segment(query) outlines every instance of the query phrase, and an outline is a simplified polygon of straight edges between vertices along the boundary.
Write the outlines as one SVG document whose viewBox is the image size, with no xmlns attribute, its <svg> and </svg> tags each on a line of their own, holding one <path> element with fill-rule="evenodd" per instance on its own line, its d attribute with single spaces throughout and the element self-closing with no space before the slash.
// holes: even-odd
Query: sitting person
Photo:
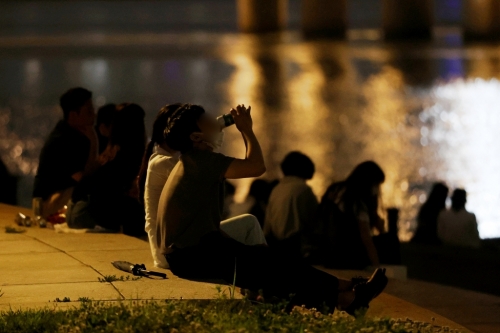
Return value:
<svg viewBox="0 0 500 333">
<path fill-rule="evenodd" d="M 61 96 L 60 103 L 63 113 L 63 119 L 59 121 L 54 129 L 50 134 L 41 151 L 37 173 L 35 177 L 33 197 L 42 197 L 42 216 L 47 217 L 63 208 L 71 197 L 74 188 L 84 175 L 92 170 L 97 157 L 97 138 L 93 128 L 95 116 L 91 92 L 83 88 L 74 88 L 69 90 Z"/>
<path fill-rule="evenodd" d="M 417 228 L 415 233 L 410 242 L 432 245 L 436 245 L 441 244 L 437 234 L 437 221 L 440 213 L 446 206 L 446 200 L 448 196 L 449 189 L 444 183 L 435 183 L 426 201 L 419 210 L 417 217 Z"/>
<path fill-rule="evenodd" d="M 310 158 L 303 154 L 298 152 L 291 152 L 286 156 L 281 164 L 281 167 L 284 177 L 274 189 L 271 193 L 266 211 L 266 219 L 264 223 L 264 233 L 269 244 L 271 246 L 294 257 L 301 258 L 305 256 L 307 248 L 310 244 L 310 236 L 314 227 L 318 206 L 318 201 L 312 190 L 306 183 L 306 181 L 312 179 L 316 168 Z"/>
<path fill-rule="evenodd" d="M 116 104 L 106 104 L 98 109 L 96 122 L 95 126 L 95 130 L 98 138 L 99 148 L 99 152 L 100 154 L 104 152 L 108 144 L 109 139 L 111 132 L 112 121 L 116 111 Z"/>
<path fill-rule="evenodd" d="M 379 207 L 380 186 L 385 181 L 385 176 L 382 170 L 375 162 L 368 161 L 358 165 L 352 172 L 345 181 L 332 184 L 327 190 L 320 203 L 319 216 L 319 221 L 324 239 L 321 245 L 323 258 L 325 266 L 341 269 L 363 269 L 368 266 L 376 267 L 380 265 L 380 258 L 373 239 L 373 229 L 377 229 L 380 234 L 384 233 L 384 220 L 378 215 Z"/>
<path fill-rule="evenodd" d="M 201 106 L 186 104 L 177 109 L 171 116 L 166 131 L 166 142 L 169 147 L 181 153 L 179 161 L 170 174 L 161 195 L 158 208 L 158 243 L 170 266 L 172 272 L 181 278 L 194 279 L 222 279 L 243 289 L 261 290 L 267 295 L 286 298 L 293 294 L 289 306 L 302 305 L 322 309 L 326 306 L 332 313 L 336 306 L 353 314 L 358 309 L 368 307 L 368 303 L 385 288 L 387 279 L 383 270 L 376 270 L 370 279 L 359 284 L 337 278 L 303 263 L 278 254 L 270 247 L 257 245 L 253 246 L 243 244 L 229 237 L 220 227 L 224 195 L 223 191 L 225 178 L 232 179 L 261 176 L 266 170 L 260 145 L 252 129 L 252 120 L 249 107 L 239 106 L 231 111 L 237 128 L 241 133 L 246 146 L 246 154 L 244 159 L 237 159 L 213 152 L 220 135 L 221 129 L 215 119 L 206 115 L 204 110 Z"/>
<path fill-rule="evenodd" d="M 480 248 L 481 243 L 477 227 L 476 218 L 474 214 L 467 211 L 465 205 L 467 201 L 466 196 L 467 194 L 465 190 L 461 189 L 457 189 L 453 191 L 452 199 L 452 204 L 451 209 L 442 210 L 438 217 L 437 227 L 439 239 L 441 240 L 443 244 L 460 246 L 474 248 Z"/>
<path fill-rule="evenodd" d="M 145 236 L 144 229 L 144 210 L 138 199 L 136 186 L 143 155 L 144 155 L 146 138 L 144 120 L 145 113 L 141 107 L 135 104 L 124 103 L 117 106 L 117 110 L 113 123 L 109 143 L 106 150 L 109 154 L 109 161 L 95 172 L 84 177 L 73 192 L 72 199 L 68 208 L 67 219 L 69 228 L 93 228 L 97 226 L 116 232 L 123 230 L 125 234 L 138 237 Z"/>
<path fill-rule="evenodd" d="M 151 140 L 148 145 L 144 155 L 139 180 L 139 197 L 144 203 L 146 215 L 146 220 L 145 229 L 148 235 L 150 245 L 155 266 L 162 268 L 169 268 L 165 256 L 161 254 L 157 244 L 157 217 L 158 205 L 161 193 L 170 174 L 179 160 L 180 156 L 180 152 L 174 150 L 167 145 L 164 133 L 169 119 L 174 112 L 183 106 L 182 104 L 171 104 L 162 108 L 158 114 L 153 125 L 153 130 Z M 255 218 L 251 215 L 247 215 L 242 219 L 228 219 L 221 222 L 221 229 L 235 239 L 245 244 L 250 245 L 266 244 L 265 238 L 259 225 Z"/>
</svg>

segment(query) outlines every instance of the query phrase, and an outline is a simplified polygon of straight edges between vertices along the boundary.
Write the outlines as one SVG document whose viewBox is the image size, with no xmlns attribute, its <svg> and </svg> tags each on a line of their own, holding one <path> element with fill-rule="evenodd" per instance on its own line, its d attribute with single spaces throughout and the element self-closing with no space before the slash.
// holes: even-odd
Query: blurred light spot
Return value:
<svg viewBox="0 0 500 333">
<path fill-rule="evenodd" d="M 423 204 L 423 202 L 424 204 L 427 198 L 426 194 L 421 194 L 419 197 L 419 202 Z"/>
<path fill-rule="evenodd" d="M 408 180 L 407 182 L 406 180 L 402 182 L 400 186 L 400 187 L 402 191 L 407 191 L 409 187 Z"/>
</svg>

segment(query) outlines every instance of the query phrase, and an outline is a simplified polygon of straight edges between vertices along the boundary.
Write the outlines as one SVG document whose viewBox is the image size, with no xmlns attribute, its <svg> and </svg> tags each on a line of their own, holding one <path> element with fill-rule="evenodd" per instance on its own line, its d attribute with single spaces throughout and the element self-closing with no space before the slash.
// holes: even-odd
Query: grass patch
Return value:
<svg viewBox="0 0 500 333">
<path fill-rule="evenodd" d="M 12 233 L 17 234 L 26 232 L 26 229 L 19 229 L 14 227 L 6 226 L 5 229 L 5 233 Z"/>
<path fill-rule="evenodd" d="M 69 309 L 50 308 L 31 310 L 11 310 L 0 312 L 0 332 L 40 332 L 101 332 L 105 333 L 126 332 L 167 332 L 171 333 L 198 332 L 233 332 L 237 333 L 254 332 L 328 332 L 345 333 L 350 332 L 371 333 L 392 332 L 396 333 L 417 332 L 425 333 L 446 331 L 455 332 L 446 328 L 409 320 L 377 319 L 362 317 L 355 319 L 344 313 L 337 312 L 331 316 L 297 307 L 290 313 L 284 312 L 284 305 L 254 304 L 248 301 L 224 300 L 192 301 L 168 301 L 125 301 L 116 303 L 87 301 Z"/>
<path fill-rule="evenodd" d="M 91 302 L 91 299 L 87 297 L 79 297 L 78 300 L 80 302 Z"/>
<path fill-rule="evenodd" d="M 143 277 L 141 276 L 136 277 L 126 276 L 122 276 L 118 277 L 115 275 L 104 275 L 104 277 L 102 278 L 98 277 L 98 281 L 102 283 L 119 281 L 123 282 L 128 281 L 136 281 L 141 279 Z"/>
<path fill-rule="evenodd" d="M 53 301 L 55 302 L 71 302 L 70 298 L 68 297 L 64 297 L 63 299 L 57 298 Z"/>
</svg>

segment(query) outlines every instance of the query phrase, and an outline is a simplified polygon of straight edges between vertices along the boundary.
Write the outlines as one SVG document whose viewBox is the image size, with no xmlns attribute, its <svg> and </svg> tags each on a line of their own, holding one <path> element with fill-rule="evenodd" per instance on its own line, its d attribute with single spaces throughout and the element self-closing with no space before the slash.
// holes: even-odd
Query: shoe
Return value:
<svg viewBox="0 0 500 333">
<path fill-rule="evenodd" d="M 351 278 L 351 282 L 350 289 L 353 290 L 358 284 L 362 284 L 367 282 L 370 279 L 360 276 L 355 277 Z"/>
<path fill-rule="evenodd" d="M 351 287 L 353 290 L 355 289 L 357 285 L 367 283 L 369 280 L 369 278 L 367 278 L 360 276 L 355 277 L 351 278 Z M 386 270 L 385 268 L 382 268 L 383 273 L 385 274 Z M 372 298 L 376 298 L 380 293 L 378 293 Z"/>
<path fill-rule="evenodd" d="M 356 316 L 356 312 L 360 310 L 369 308 L 369 303 L 383 291 L 389 281 L 385 275 L 385 269 L 378 268 L 366 282 L 359 283 L 354 287 L 355 297 L 351 304 L 347 307 L 342 310 L 353 316 Z"/>
</svg>

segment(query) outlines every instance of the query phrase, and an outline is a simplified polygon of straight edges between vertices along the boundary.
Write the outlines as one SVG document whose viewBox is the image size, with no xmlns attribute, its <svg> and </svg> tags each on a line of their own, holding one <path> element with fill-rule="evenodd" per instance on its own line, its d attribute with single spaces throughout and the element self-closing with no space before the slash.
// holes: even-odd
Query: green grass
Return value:
<svg viewBox="0 0 500 333">
<path fill-rule="evenodd" d="M 434 332 L 456 332 L 446 328 L 409 320 L 377 319 L 362 317 L 355 319 L 343 313 L 337 312 L 333 315 L 326 315 L 296 307 L 292 313 L 284 312 L 284 305 L 254 304 L 246 300 L 168 301 L 146 301 L 96 302 L 87 300 L 79 305 L 68 309 L 49 308 L 32 310 L 12 310 L 0 312 L 0 332 L 16 333 L 21 332 L 71 332 L 101 332 L 105 333 L 126 332 L 167 332 L 171 333 L 226 332 L 244 333 L 249 332 L 286 332 L 290 333 L 321 332 L 329 332 L 346 333 L 350 332 L 373 333 L 392 332 L 396 333 L 413 332 L 429 333 Z"/>
<path fill-rule="evenodd" d="M 142 278 L 142 276 L 135 277 L 127 276 L 126 277 L 124 276 L 117 277 L 116 275 L 104 275 L 104 277 L 102 278 L 98 277 L 98 281 L 102 283 L 119 281 L 123 282 L 128 281 L 136 281 Z"/>
<path fill-rule="evenodd" d="M 26 232 L 26 229 L 19 229 L 14 227 L 6 226 L 5 229 L 5 233 L 22 233 Z"/>
</svg>

